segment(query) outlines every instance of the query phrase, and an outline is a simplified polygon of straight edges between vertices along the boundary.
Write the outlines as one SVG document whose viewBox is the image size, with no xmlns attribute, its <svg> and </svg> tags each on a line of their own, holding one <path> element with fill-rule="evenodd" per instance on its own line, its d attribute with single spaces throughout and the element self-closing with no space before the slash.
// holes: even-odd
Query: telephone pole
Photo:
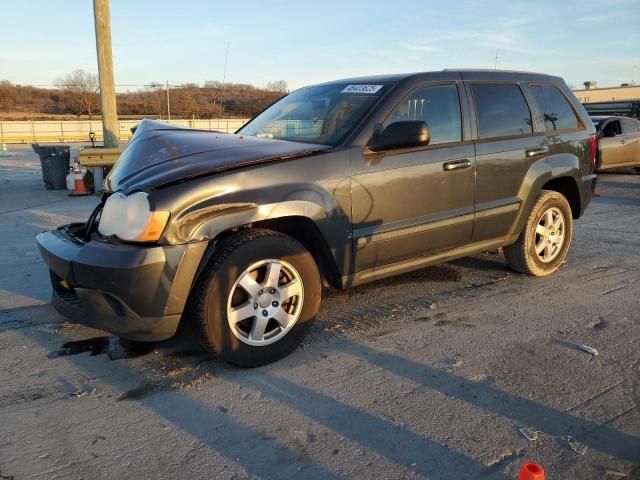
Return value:
<svg viewBox="0 0 640 480">
<path fill-rule="evenodd" d="M 169 84 L 167 79 L 166 82 L 166 92 L 167 112 L 167 120 L 169 121 L 171 120 L 170 111 Z"/>
<path fill-rule="evenodd" d="M 116 99 L 112 54 L 110 22 L 109 0 L 93 0 L 96 42 L 99 76 L 102 117 L 104 137 L 104 148 L 114 148 L 118 147 L 118 135 L 119 131 L 117 114 Z"/>
</svg>

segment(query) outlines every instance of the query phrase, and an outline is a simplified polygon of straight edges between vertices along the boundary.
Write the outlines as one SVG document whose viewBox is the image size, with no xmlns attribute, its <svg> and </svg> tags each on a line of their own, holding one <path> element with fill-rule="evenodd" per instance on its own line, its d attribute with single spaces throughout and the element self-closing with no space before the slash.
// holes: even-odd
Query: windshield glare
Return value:
<svg viewBox="0 0 640 480">
<path fill-rule="evenodd" d="M 302 88 L 283 98 L 260 114 L 237 133 L 244 135 L 321 144 L 336 146 L 367 112 L 385 90 L 385 85 L 345 84 L 332 84 L 328 85 Z"/>
</svg>

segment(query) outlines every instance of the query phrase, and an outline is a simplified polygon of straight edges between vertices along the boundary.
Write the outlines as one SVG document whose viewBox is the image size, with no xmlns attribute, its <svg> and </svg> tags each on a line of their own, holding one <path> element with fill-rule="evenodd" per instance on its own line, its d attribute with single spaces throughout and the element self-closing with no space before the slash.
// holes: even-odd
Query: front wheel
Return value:
<svg viewBox="0 0 640 480">
<path fill-rule="evenodd" d="M 321 290 L 320 276 L 315 261 L 309 252 L 296 240 L 278 232 L 261 229 L 251 229 L 231 235 L 218 244 L 211 262 L 199 280 L 193 294 L 192 324 L 206 349 L 215 351 L 223 359 L 238 366 L 251 367 L 270 363 L 284 357 L 298 346 L 309 329 L 319 309 Z"/>
<path fill-rule="evenodd" d="M 503 248 L 507 265 L 516 271 L 536 276 L 546 276 L 556 271 L 565 259 L 571 243 L 573 222 L 571 209 L 566 198 L 557 191 L 543 190 L 533 206 L 523 230 L 515 244 Z"/>
</svg>

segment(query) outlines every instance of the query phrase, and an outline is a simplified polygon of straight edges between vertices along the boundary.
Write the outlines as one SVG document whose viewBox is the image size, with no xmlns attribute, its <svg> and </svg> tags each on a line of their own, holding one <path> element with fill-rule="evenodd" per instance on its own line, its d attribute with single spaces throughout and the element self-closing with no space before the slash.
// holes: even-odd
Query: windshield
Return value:
<svg viewBox="0 0 640 480">
<path fill-rule="evenodd" d="M 344 83 L 302 88 L 281 99 L 263 112 L 237 132 L 243 135 L 322 144 L 335 146 L 342 140 L 368 111 L 385 90 L 386 85 L 356 84 L 348 84 Z"/>
</svg>

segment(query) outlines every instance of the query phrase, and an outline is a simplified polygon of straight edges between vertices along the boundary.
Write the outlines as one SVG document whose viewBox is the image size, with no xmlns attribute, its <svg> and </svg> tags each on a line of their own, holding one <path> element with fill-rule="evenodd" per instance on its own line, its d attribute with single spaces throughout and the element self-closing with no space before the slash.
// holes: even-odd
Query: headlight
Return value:
<svg viewBox="0 0 640 480">
<path fill-rule="evenodd" d="M 105 236 L 115 235 L 122 240 L 143 242 L 159 240 L 169 217 L 169 212 L 163 210 L 151 211 L 146 193 L 137 192 L 127 196 L 119 192 L 117 192 L 108 197 L 102 211 L 99 224 L 98 231 Z"/>
</svg>

